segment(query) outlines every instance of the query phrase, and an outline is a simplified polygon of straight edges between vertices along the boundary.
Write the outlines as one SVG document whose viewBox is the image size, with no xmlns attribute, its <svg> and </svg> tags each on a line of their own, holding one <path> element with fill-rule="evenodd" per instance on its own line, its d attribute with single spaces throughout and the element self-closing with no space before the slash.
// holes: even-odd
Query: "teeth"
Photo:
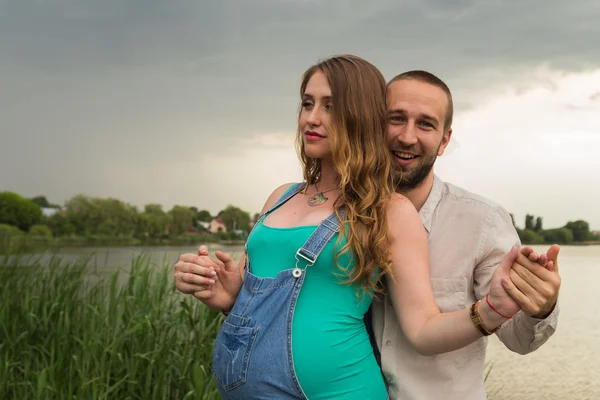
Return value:
<svg viewBox="0 0 600 400">
<path fill-rule="evenodd" d="M 393 152 L 394 155 L 399 158 L 404 159 L 411 159 L 416 158 L 416 156 L 408 153 L 400 152 Z"/>
</svg>

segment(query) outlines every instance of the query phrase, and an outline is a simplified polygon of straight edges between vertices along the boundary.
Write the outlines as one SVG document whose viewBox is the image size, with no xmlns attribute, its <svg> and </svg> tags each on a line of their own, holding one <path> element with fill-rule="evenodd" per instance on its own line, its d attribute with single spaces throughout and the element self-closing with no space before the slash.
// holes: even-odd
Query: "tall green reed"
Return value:
<svg viewBox="0 0 600 400">
<path fill-rule="evenodd" d="M 85 264 L 65 264 L 55 258 L 46 266 L 34 262 L 32 266 L 22 266 L 19 258 L 0 258 L 0 399 L 200 399 L 219 399 L 212 377 L 210 365 L 214 340 L 222 319 L 220 315 L 210 310 L 190 296 L 178 295 L 170 278 L 172 273 L 169 265 L 159 268 L 154 267 L 143 257 L 133 260 L 128 275 L 117 271 L 111 276 L 91 279 Z"/>
</svg>

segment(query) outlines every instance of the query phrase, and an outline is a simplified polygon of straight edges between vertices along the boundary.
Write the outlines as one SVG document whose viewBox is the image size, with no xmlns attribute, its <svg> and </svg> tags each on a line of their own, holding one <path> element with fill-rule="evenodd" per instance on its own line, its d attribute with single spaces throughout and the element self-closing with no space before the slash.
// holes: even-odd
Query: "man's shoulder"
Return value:
<svg viewBox="0 0 600 400">
<path fill-rule="evenodd" d="M 448 182 L 442 182 L 443 186 L 441 203 L 450 207 L 448 209 L 461 209 L 463 213 L 467 213 L 471 216 L 479 215 L 483 218 L 492 214 L 500 214 L 503 216 L 509 216 L 508 211 L 501 205 L 495 201 Z"/>
</svg>

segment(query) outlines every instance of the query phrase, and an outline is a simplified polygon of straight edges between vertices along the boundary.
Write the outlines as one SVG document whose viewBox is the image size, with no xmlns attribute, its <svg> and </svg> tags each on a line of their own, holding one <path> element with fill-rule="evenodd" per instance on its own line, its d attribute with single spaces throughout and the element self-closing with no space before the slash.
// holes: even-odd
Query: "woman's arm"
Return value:
<svg viewBox="0 0 600 400">
<path fill-rule="evenodd" d="M 463 347 L 479 339 L 482 335 L 471 320 L 468 308 L 455 312 L 441 313 L 435 302 L 430 281 L 427 239 L 426 233 L 418 214 L 411 202 L 403 196 L 394 195 L 388 205 L 388 223 L 390 234 L 390 249 L 392 264 L 393 279 L 387 277 L 387 284 L 397 317 L 406 336 L 420 354 L 431 355 L 452 351 Z M 507 320 L 493 311 L 484 300 L 478 308 L 484 327 L 491 332 Z"/>
</svg>

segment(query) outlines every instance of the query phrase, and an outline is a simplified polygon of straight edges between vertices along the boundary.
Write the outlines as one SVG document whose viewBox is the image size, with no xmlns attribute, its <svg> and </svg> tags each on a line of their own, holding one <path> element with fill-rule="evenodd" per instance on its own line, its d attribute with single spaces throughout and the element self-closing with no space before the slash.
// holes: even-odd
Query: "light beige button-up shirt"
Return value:
<svg viewBox="0 0 600 400">
<path fill-rule="evenodd" d="M 457 187 L 443 182 L 436 176 L 432 190 L 419 214 L 428 233 L 431 284 L 438 307 L 443 312 L 459 310 L 467 307 L 487 294 L 493 272 L 497 265 L 514 244 L 520 245 L 518 236 L 507 211 L 495 203 Z M 378 347 L 381 353 L 382 370 L 389 385 L 389 394 L 392 399 L 405 400 L 481 400 L 486 398 L 483 375 L 487 338 L 482 338 L 462 349 L 434 356 L 423 356 L 417 353 L 402 332 L 388 297 L 373 303 L 373 327 Z M 554 333 L 557 325 L 558 307 L 543 321 L 519 312 L 496 332 L 501 341 L 512 351 L 523 354 L 536 350 Z"/>
</svg>

